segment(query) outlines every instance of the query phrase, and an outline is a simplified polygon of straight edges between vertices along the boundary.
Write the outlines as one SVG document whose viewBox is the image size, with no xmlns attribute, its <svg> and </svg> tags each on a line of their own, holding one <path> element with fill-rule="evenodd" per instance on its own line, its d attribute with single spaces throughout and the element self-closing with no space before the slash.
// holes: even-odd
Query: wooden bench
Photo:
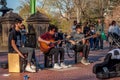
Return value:
<svg viewBox="0 0 120 80">
<path fill-rule="evenodd" d="M 8 53 L 8 68 L 9 72 L 20 72 L 25 71 L 26 62 L 27 61 L 21 58 L 20 57 L 18 53 Z"/>
</svg>

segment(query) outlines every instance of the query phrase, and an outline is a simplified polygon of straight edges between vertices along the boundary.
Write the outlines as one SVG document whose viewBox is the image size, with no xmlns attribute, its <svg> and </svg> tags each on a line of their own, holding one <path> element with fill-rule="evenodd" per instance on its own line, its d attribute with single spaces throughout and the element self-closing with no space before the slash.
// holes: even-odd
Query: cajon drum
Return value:
<svg viewBox="0 0 120 80">
<path fill-rule="evenodd" d="M 8 53 L 8 65 L 9 69 L 8 67 L 9 71 L 10 72 L 20 72 L 20 57 L 18 53 Z"/>
</svg>

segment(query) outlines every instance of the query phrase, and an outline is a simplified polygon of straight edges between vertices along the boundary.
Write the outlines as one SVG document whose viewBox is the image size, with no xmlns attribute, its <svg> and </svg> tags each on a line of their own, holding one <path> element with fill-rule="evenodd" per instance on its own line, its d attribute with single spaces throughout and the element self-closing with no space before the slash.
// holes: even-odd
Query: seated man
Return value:
<svg viewBox="0 0 120 80">
<path fill-rule="evenodd" d="M 71 42 L 73 45 L 73 50 L 75 50 L 75 52 L 81 52 L 82 51 L 83 52 L 83 56 L 81 62 L 82 64 L 87 65 L 91 63 L 87 62 L 87 60 L 89 52 L 89 46 L 85 44 L 84 34 L 82 33 L 81 26 L 78 24 L 77 24 L 75 29 L 76 31 L 77 32 L 73 32 L 70 36 L 67 36 L 67 38 L 72 38 L 68 41 Z M 76 41 L 79 41 L 77 44 Z"/>
<path fill-rule="evenodd" d="M 18 19 L 16 19 L 15 22 L 13 29 L 10 31 L 8 41 L 8 45 L 9 49 L 8 47 L 10 53 L 17 52 L 19 54 L 21 58 L 25 58 L 26 57 L 22 54 L 26 54 L 27 53 L 28 54 L 27 59 L 27 65 L 25 69 L 26 71 L 31 72 L 36 72 L 35 68 L 37 68 L 35 66 L 31 64 L 31 60 L 34 55 L 35 57 L 35 52 L 33 48 L 26 47 L 22 47 L 21 39 L 21 35 L 20 31 L 22 23 L 22 20 Z"/>
<path fill-rule="evenodd" d="M 56 43 L 55 42 L 61 43 L 59 42 L 61 41 L 55 41 L 55 33 L 57 32 L 57 28 L 53 25 L 50 25 L 48 28 L 48 32 L 45 33 L 41 35 L 38 39 L 38 40 L 40 43 L 40 50 L 47 54 L 52 55 L 50 54 L 54 54 L 54 68 L 57 69 L 66 68 L 69 67 L 64 64 L 64 55 L 65 53 L 63 48 L 55 46 Z M 60 53 L 60 66 L 58 63 L 58 57 Z"/>
</svg>

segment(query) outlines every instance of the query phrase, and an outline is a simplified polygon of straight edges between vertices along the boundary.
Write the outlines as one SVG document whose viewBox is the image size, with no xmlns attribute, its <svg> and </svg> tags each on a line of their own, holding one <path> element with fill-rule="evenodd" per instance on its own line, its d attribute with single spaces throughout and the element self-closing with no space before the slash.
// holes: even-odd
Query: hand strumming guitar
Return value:
<svg viewBox="0 0 120 80">
<path fill-rule="evenodd" d="M 45 41 L 45 43 L 49 45 L 51 42 L 49 41 Z"/>
<path fill-rule="evenodd" d="M 80 42 L 82 42 L 82 44 L 87 44 L 85 43 L 86 39 L 92 38 L 93 37 L 94 38 L 98 35 L 95 34 L 90 36 L 77 40 L 68 40 L 71 44 L 75 45 Z"/>
</svg>

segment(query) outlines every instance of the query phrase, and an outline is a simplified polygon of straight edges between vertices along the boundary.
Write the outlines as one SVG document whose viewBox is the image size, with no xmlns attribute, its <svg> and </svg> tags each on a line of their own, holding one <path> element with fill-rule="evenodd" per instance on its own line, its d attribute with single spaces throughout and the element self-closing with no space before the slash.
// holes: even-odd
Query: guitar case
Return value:
<svg viewBox="0 0 120 80">
<path fill-rule="evenodd" d="M 117 56 L 116 60 L 114 57 L 114 59 L 110 58 L 113 56 L 112 53 L 108 53 L 105 58 L 104 61 L 104 62 L 96 64 L 93 66 L 93 73 L 97 75 L 95 76 L 100 79 L 106 79 L 115 77 L 119 77 L 120 75 L 120 59 L 119 60 Z M 117 55 L 118 56 L 120 57 L 120 53 L 118 54 Z M 114 55 L 116 55 L 116 54 L 114 52 Z"/>
</svg>

